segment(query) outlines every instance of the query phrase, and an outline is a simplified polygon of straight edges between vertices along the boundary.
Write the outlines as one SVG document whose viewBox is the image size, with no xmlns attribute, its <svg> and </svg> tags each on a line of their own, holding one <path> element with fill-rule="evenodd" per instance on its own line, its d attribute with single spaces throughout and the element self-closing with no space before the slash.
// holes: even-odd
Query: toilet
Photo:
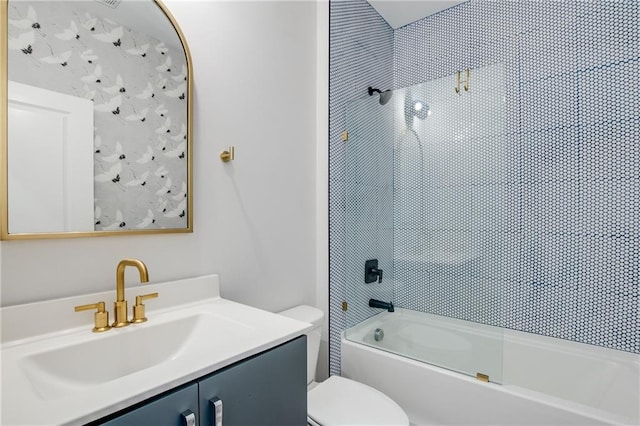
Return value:
<svg viewBox="0 0 640 426">
<path fill-rule="evenodd" d="M 308 401 L 307 418 L 308 424 L 313 426 L 380 425 L 409 426 L 409 420 L 406 414 L 396 402 L 381 392 L 371 387 L 353 380 L 338 376 L 332 376 L 320 384 L 314 381 L 321 337 L 321 329 L 324 316 L 322 311 L 314 307 L 302 305 L 284 311 L 279 313 L 290 318 L 309 323 L 315 327 L 307 333 L 307 379 Z"/>
</svg>

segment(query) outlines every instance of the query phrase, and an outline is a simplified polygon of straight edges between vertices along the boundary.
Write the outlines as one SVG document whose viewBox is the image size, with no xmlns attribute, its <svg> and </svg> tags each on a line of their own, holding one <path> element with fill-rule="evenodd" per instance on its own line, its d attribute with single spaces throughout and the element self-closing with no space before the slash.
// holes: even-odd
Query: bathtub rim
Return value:
<svg viewBox="0 0 640 426">
<path fill-rule="evenodd" d="M 480 330 L 488 331 L 491 335 L 494 329 L 504 336 L 503 351 L 508 349 L 510 344 L 538 345 L 556 352 L 571 352 L 592 360 L 619 362 L 640 372 L 640 355 L 629 352 L 546 336 L 498 327 L 478 324 Z M 408 310 L 401 308 L 396 308 L 396 313 L 381 312 L 342 332 L 341 337 L 341 345 L 349 344 L 355 347 L 379 353 L 383 356 L 388 356 L 401 362 L 407 362 L 418 367 L 424 367 L 457 379 L 461 379 L 470 383 L 481 383 L 476 378 L 425 362 L 370 345 L 362 340 L 366 334 L 376 327 L 383 325 L 386 319 L 394 315 L 398 317 L 409 316 L 431 317 L 439 322 L 444 317 L 444 322 L 459 325 L 466 329 L 475 328 L 476 323 L 472 323 L 462 320 Z M 515 384 L 510 384 L 508 375 L 503 371 L 503 384 L 489 383 L 499 388 L 499 392 L 506 392 L 515 393 L 526 399 L 547 405 L 576 414 L 589 417 L 595 420 L 615 424 L 629 424 L 636 425 L 640 424 L 640 405 L 636 417 L 630 417 L 623 413 L 593 407 L 584 403 L 539 391 Z M 361 340 L 353 340 L 354 336 Z M 346 337 L 351 331 L 351 337 Z"/>
<path fill-rule="evenodd" d="M 591 407 L 572 401 L 513 385 L 502 385 L 495 383 L 487 383 L 469 376 L 399 355 L 346 339 L 343 331 L 341 337 L 341 345 L 348 346 L 354 350 L 359 350 L 375 354 L 376 356 L 389 358 L 398 362 L 403 362 L 418 368 L 426 369 L 435 374 L 440 374 L 475 387 L 485 386 L 496 392 L 519 396 L 523 399 L 537 403 L 544 404 L 556 409 L 566 411 L 577 416 L 585 417 L 604 424 L 617 425 L 637 425 L 640 418 L 636 419 Z M 341 376 L 357 380 L 353 377 L 341 370 Z M 402 401 L 395 401 L 402 406 Z M 342 357 L 345 351 L 341 351 Z"/>
</svg>

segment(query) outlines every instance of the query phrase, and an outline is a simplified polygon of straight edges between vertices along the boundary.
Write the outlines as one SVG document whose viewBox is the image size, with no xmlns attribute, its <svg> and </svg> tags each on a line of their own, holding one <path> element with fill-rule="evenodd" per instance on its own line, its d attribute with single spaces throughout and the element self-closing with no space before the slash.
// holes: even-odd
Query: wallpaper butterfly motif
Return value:
<svg viewBox="0 0 640 426">
<path fill-rule="evenodd" d="M 9 80 L 89 99 L 94 102 L 95 146 L 94 164 L 95 230 L 183 228 L 187 226 L 187 162 L 186 158 L 187 100 L 187 73 L 184 51 L 173 48 L 167 43 L 138 32 L 94 12 L 95 6 L 88 10 L 83 10 L 83 2 L 19 2 L 9 3 Z"/>
</svg>

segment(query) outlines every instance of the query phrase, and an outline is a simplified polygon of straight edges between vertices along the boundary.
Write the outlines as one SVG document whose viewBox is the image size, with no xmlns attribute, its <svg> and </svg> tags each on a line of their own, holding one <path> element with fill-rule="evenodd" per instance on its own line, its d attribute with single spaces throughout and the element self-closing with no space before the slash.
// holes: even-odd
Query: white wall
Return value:
<svg viewBox="0 0 640 426">
<path fill-rule="evenodd" d="M 316 115 L 317 5 L 313 2 L 224 2 L 172 0 L 165 2 L 181 26 L 191 49 L 195 78 L 194 179 L 194 234 L 188 234 L 1 242 L 1 305 L 10 305 L 114 288 L 116 263 L 123 257 L 138 257 L 147 263 L 152 282 L 213 272 L 220 273 L 223 297 L 275 311 L 300 303 L 314 304 L 317 290 L 316 253 Z M 236 160 L 223 165 L 217 155 L 230 144 L 236 147 Z M 127 279 L 138 280 L 132 273 Z"/>
</svg>

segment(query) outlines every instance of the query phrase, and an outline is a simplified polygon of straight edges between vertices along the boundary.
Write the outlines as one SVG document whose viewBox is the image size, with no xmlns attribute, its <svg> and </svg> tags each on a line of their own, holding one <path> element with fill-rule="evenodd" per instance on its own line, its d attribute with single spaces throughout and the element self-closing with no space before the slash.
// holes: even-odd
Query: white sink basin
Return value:
<svg viewBox="0 0 640 426">
<path fill-rule="evenodd" d="M 39 395 L 45 399 L 55 399 L 74 392 L 80 392 L 88 386 L 102 384 L 157 365 L 161 363 L 177 359 L 183 354 L 196 350 L 205 339 L 240 338 L 251 332 L 250 327 L 209 314 L 202 313 L 159 323 L 134 324 L 125 328 L 113 329 L 101 335 L 73 344 L 32 354 L 21 360 L 21 367 Z"/>
<path fill-rule="evenodd" d="M 23 425 L 45 424 L 82 425 L 204 376 L 234 363 L 283 343 L 306 332 L 311 325 L 220 298 L 218 276 L 211 275 L 194 278 L 127 288 L 127 296 L 130 301 L 140 294 L 159 292 L 160 296 L 147 306 L 148 322 L 92 334 L 92 317 L 74 312 L 73 306 L 102 301 L 111 306 L 115 292 L 110 291 L 13 307 L 0 308 L 1 345 L 0 358 L 2 391 L 0 395 L 0 424 Z"/>
</svg>

